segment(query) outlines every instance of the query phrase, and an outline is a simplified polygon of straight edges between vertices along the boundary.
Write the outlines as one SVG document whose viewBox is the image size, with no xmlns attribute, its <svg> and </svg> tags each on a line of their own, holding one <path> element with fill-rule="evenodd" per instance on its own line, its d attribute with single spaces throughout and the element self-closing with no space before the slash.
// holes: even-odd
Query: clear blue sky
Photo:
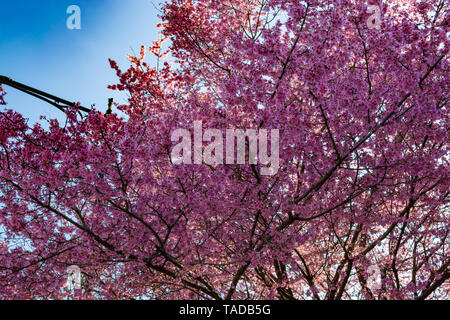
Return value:
<svg viewBox="0 0 450 320">
<path fill-rule="evenodd" d="M 0 74 L 70 101 L 79 101 L 84 106 L 88 107 L 95 103 L 98 110 L 106 109 L 107 99 L 113 96 L 117 102 L 124 101 L 126 96 L 107 89 L 107 85 L 116 83 L 116 74 L 109 68 L 108 57 L 116 60 L 123 69 L 128 66 L 127 53 L 139 53 L 141 44 L 149 45 L 158 38 L 158 30 L 155 26 L 158 22 L 158 0 L 38 0 L 8 0 L 1 2 L 0 19 Z M 33 122 L 38 121 L 40 115 L 61 118 L 61 112 L 49 105 L 14 89 L 5 86 L 7 93 L 6 100 L 9 108 L 16 110 Z M 81 9 L 82 30 L 68 30 L 65 22 L 69 16 L 66 12 L 69 5 L 78 5 Z"/>
</svg>

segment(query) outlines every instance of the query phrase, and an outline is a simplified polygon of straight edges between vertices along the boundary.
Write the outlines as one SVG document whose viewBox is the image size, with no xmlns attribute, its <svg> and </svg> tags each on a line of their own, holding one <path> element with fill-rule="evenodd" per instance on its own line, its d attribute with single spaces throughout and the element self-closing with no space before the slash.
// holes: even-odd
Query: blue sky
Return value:
<svg viewBox="0 0 450 320">
<path fill-rule="evenodd" d="M 73 0 L 69 1 L 61 0 L 7 0 L 1 2 L 0 19 L 0 75 L 5 75 L 15 80 L 53 94 L 70 101 L 80 101 L 83 106 L 88 107 L 95 103 L 99 110 L 106 109 L 107 99 L 112 96 L 117 101 L 124 101 L 127 96 L 107 89 L 108 84 L 117 83 L 115 72 L 109 68 L 108 57 L 116 60 L 123 69 L 128 66 L 127 53 L 139 53 L 141 44 L 148 45 L 159 37 L 156 25 L 159 21 L 157 8 L 159 0 Z M 41 115 L 61 118 L 61 112 L 49 105 L 14 89 L 5 86 L 7 93 L 6 100 L 9 108 L 16 110 L 35 123 Z M 78 5 L 81 10 L 81 30 L 69 30 L 66 26 L 66 21 L 69 16 L 66 11 L 70 5 Z"/>
</svg>

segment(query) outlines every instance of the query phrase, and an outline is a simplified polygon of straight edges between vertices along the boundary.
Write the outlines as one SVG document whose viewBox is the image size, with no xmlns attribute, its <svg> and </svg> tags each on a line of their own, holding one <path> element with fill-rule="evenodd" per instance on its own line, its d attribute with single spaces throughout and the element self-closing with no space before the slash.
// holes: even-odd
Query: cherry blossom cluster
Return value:
<svg viewBox="0 0 450 320">
<path fill-rule="evenodd" d="M 382 20 L 379 28 L 368 28 L 368 5 L 379 5 L 379 1 L 257 0 L 169 0 L 162 6 L 162 37 L 135 57 L 130 56 L 130 66 L 124 71 L 113 60 L 109 61 L 119 80 L 109 88 L 127 92 L 129 100 L 117 106 L 119 112 L 105 115 L 95 110 L 81 118 L 74 108 L 68 111 L 65 123 L 50 118 L 47 124 L 29 124 L 25 116 L 7 108 L 0 112 L 0 299 L 58 299 L 75 297 L 66 287 L 69 266 L 77 265 L 81 271 L 82 299 L 448 299 L 450 294 L 449 215 L 449 64 L 448 1 L 391 0 L 379 7 Z M 272 175 L 260 174 L 266 165 L 260 162 L 228 163 L 219 165 L 180 165 L 172 162 L 173 132 L 180 128 L 189 130 L 201 121 L 203 128 L 246 130 L 279 132 L 278 170 Z M 157 56 L 156 67 L 146 61 L 146 52 Z"/>
</svg>

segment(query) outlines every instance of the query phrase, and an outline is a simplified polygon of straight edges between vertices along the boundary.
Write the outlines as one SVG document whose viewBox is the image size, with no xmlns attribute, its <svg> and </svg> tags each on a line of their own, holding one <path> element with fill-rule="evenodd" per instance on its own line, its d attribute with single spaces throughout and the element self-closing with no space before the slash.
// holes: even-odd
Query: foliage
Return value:
<svg viewBox="0 0 450 320">
<path fill-rule="evenodd" d="M 64 298 L 72 295 L 63 290 L 69 265 L 78 265 L 84 274 L 84 298 L 103 299 L 149 298 L 170 299 L 449 299 L 449 217 L 448 90 L 449 9 L 447 1 L 390 1 L 381 8 L 382 23 L 379 29 L 367 28 L 367 5 L 364 1 L 222 0 L 173 0 L 166 3 L 161 14 L 163 37 L 148 50 L 159 57 L 157 68 L 144 62 L 145 46 L 139 57 L 130 57 L 131 67 L 124 72 L 111 60 L 120 81 L 110 88 L 129 92 L 129 103 L 117 107 L 127 116 L 94 112 L 81 119 L 74 109 L 68 111 L 65 125 L 51 119 L 48 130 L 37 124 L 30 126 L 22 115 L 8 109 L 0 113 L 0 226 L 0 299 Z M 263 128 L 280 130 L 280 170 L 273 176 L 259 176 L 259 165 L 175 165 L 170 162 L 171 132 L 178 128 L 191 129 L 195 120 L 202 120 L 204 128 Z M 372 265 L 380 270 L 381 285 L 377 287 L 370 284 Z M 162 50 L 162 40 L 170 39 L 170 52 Z"/>
</svg>

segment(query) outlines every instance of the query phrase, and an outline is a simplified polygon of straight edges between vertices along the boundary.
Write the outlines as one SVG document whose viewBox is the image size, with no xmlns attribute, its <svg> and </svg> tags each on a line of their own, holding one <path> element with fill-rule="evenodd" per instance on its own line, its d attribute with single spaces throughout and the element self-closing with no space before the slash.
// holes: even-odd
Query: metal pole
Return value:
<svg viewBox="0 0 450 320">
<path fill-rule="evenodd" d="M 64 108 L 75 107 L 75 103 L 66 100 L 26 85 L 15 81 L 7 77 L 0 75 L 0 85 L 3 84 L 7 85 L 46 102 L 52 105 L 57 108 L 63 112 L 65 112 Z M 91 110 L 81 106 L 78 106 L 78 110 L 89 113 Z"/>
</svg>

